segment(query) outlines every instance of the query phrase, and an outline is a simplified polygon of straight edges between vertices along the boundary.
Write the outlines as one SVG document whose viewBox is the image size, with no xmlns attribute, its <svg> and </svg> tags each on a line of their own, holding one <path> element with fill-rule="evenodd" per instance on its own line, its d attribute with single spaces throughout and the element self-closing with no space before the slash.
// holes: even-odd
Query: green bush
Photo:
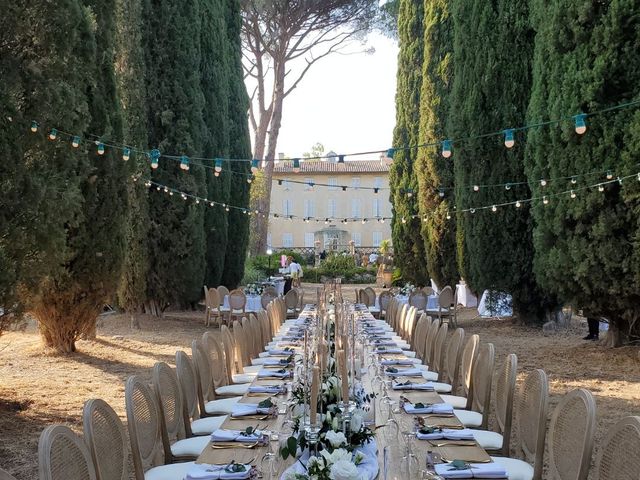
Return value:
<svg viewBox="0 0 640 480">
<path fill-rule="evenodd" d="M 291 256 L 295 262 L 301 264 L 305 264 L 305 260 L 302 255 L 301 253 L 289 250 L 279 250 L 273 253 L 275 254 L 271 255 L 273 256 L 279 265 L 280 256 L 282 255 Z M 273 263 L 273 258 L 272 261 Z"/>
<path fill-rule="evenodd" d="M 244 274 L 241 283 L 243 285 L 247 285 L 251 283 L 255 283 L 259 282 L 263 280 L 267 277 L 266 273 L 262 270 L 259 269 L 252 265 L 250 261 L 245 262 Z"/>
<path fill-rule="evenodd" d="M 323 263 L 320 267 L 314 268 L 308 268 L 304 270 L 304 275 L 303 280 L 309 282 L 321 282 L 323 278 L 332 278 L 341 277 L 344 283 L 360 283 L 364 284 L 375 283 L 376 279 L 376 269 L 352 266 L 342 269 L 336 269 L 333 264 L 327 269 Z"/>
</svg>

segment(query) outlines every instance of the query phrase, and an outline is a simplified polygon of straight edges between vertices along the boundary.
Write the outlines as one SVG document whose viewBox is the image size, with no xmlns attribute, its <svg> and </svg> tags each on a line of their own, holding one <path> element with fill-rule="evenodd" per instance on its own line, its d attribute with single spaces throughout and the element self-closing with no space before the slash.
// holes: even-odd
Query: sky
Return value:
<svg viewBox="0 0 640 480">
<path fill-rule="evenodd" d="M 379 34 L 370 34 L 367 47 L 375 47 L 375 54 L 362 53 L 347 55 L 334 54 L 318 61 L 310 70 L 295 90 L 285 99 L 282 124 L 277 150 L 289 157 L 300 157 L 318 142 L 323 144 L 326 152 L 332 150 L 339 154 L 372 150 L 384 150 L 390 147 L 395 120 L 396 69 L 398 48 L 396 42 Z M 357 159 L 377 159 L 376 155 Z"/>
</svg>

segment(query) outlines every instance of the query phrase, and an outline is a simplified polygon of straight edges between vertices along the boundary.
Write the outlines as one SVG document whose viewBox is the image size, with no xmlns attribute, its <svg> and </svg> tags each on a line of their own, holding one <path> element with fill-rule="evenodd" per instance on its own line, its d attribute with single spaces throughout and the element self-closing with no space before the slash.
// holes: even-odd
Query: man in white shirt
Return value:
<svg viewBox="0 0 640 480">
<path fill-rule="evenodd" d="M 303 274 L 301 265 L 299 264 L 294 260 L 293 259 L 290 263 L 289 268 L 292 278 L 293 282 L 292 282 L 294 287 L 300 287 L 300 283 L 301 283 L 300 279 L 302 278 Z"/>
<path fill-rule="evenodd" d="M 369 264 L 374 265 L 376 264 L 378 257 L 378 255 L 374 252 L 372 252 L 369 256 Z"/>
</svg>

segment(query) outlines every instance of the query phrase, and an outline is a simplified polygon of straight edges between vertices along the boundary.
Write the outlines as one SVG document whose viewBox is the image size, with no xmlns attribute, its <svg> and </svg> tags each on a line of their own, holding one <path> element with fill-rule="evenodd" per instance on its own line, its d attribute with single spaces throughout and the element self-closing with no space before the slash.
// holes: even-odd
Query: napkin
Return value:
<svg viewBox="0 0 640 480">
<path fill-rule="evenodd" d="M 390 339 L 378 339 L 373 342 L 377 347 L 384 346 L 397 346 L 397 343 Z"/>
<path fill-rule="evenodd" d="M 500 465 L 497 463 L 494 462 L 490 463 L 475 463 L 469 464 L 470 468 L 459 470 L 454 470 L 451 464 L 440 464 L 434 466 L 437 474 L 446 479 L 469 479 L 473 478 L 478 479 L 487 478 L 507 478 L 506 470 Z"/>
<path fill-rule="evenodd" d="M 258 408 L 257 404 L 241 404 L 239 403 L 235 405 L 234 404 L 231 415 L 233 417 L 238 417 L 254 415 L 267 415 L 271 413 L 270 408 Z"/>
<path fill-rule="evenodd" d="M 409 365 L 418 364 L 420 363 L 420 359 L 414 358 L 404 358 L 400 359 L 383 359 L 380 363 L 385 366 L 402 365 Z"/>
<path fill-rule="evenodd" d="M 431 391 L 435 391 L 435 388 L 432 382 L 427 382 L 425 383 L 413 383 L 405 384 L 401 383 L 392 385 L 394 390 L 410 390 Z"/>
<path fill-rule="evenodd" d="M 242 435 L 242 432 L 239 430 L 221 429 L 216 429 L 211 435 L 211 442 L 230 442 L 253 443 L 260 441 L 263 437 L 263 433 L 259 430 L 255 432 L 251 435 Z"/>
<path fill-rule="evenodd" d="M 290 350 L 278 349 L 269 349 L 268 352 L 270 356 L 288 356 L 294 354 L 294 351 Z"/>
<path fill-rule="evenodd" d="M 288 378 L 290 377 L 292 372 L 291 371 L 287 371 L 283 372 L 271 370 L 263 370 L 265 369 L 258 371 L 257 377 L 260 378 L 279 378 L 283 379 Z"/>
<path fill-rule="evenodd" d="M 385 374 L 392 377 L 409 376 L 422 376 L 423 371 L 417 368 L 408 368 L 404 369 L 401 369 L 396 372 L 390 372 L 386 370 L 385 369 Z"/>
<path fill-rule="evenodd" d="M 255 385 L 249 386 L 248 393 L 266 393 L 276 395 L 284 392 L 285 390 L 283 386 L 277 385 Z"/>
<path fill-rule="evenodd" d="M 228 464 L 221 465 L 203 464 L 194 464 L 188 471 L 185 480 L 239 480 L 249 478 L 252 468 L 251 464 L 245 464 L 245 471 L 241 472 L 230 472 L 225 470 Z"/>
<path fill-rule="evenodd" d="M 262 363 L 263 365 L 274 366 L 283 365 L 283 366 L 287 364 L 286 359 L 285 359 L 266 358 Z"/>
<path fill-rule="evenodd" d="M 376 353 L 380 354 L 384 354 L 387 353 L 392 354 L 403 353 L 402 349 L 398 347 L 380 347 L 376 348 Z"/>
<path fill-rule="evenodd" d="M 443 403 L 428 405 L 421 408 L 416 408 L 412 403 L 404 402 L 404 408 L 405 412 L 409 414 L 449 414 L 453 415 L 453 406 L 449 404 Z"/>
<path fill-rule="evenodd" d="M 475 440 L 472 430 L 466 428 L 461 430 L 449 429 L 442 429 L 438 431 L 431 433 L 423 433 L 417 432 L 417 438 L 420 440 L 438 440 L 442 439 L 451 440 Z"/>
</svg>

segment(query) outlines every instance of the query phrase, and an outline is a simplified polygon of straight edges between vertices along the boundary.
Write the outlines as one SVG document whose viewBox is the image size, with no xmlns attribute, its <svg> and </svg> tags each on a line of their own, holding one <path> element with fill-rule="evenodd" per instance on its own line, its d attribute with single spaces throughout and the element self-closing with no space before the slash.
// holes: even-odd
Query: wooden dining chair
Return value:
<svg viewBox="0 0 640 480">
<path fill-rule="evenodd" d="M 490 410 L 491 391 L 493 374 L 495 363 L 495 350 L 493 344 L 488 343 L 480 346 L 473 367 L 472 384 L 473 392 L 471 404 L 471 408 L 467 410 L 454 410 L 455 414 L 466 427 L 477 427 L 487 430 Z"/>
<path fill-rule="evenodd" d="M 457 390 L 459 382 L 459 375 L 465 335 L 465 331 L 461 328 L 457 328 L 449 340 L 446 349 L 443 370 L 443 375 L 441 378 L 442 381 L 451 385 L 452 389 L 451 393 L 455 394 Z"/>
<path fill-rule="evenodd" d="M 604 440 L 600 446 L 596 462 L 597 479 L 602 480 L 638 480 L 640 469 L 640 416 L 629 416 L 623 418 L 610 428 Z"/>
<path fill-rule="evenodd" d="M 378 297 L 378 301 L 380 312 L 380 318 L 387 319 L 387 311 L 389 302 L 393 297 L 390 291 L 385 290 L 380 293 Z"/>
<path fill-rule="evenodd" d="M 95 468 L 97 480 L 129 480 L 127 439 L 122 422 L 111 406 L 101 399 L 91 399 L 84 403 L 83 412 L 83 434 Z"/>
<path fill-rule="evenodd" d="M 461 387 L 460 395 L 441 395 L 443 401 L 452 405 L 458 409 L 472 409 L 473 385 L 472 381 L 473 375 L 473 369 L 478 351 L 479 339 L 478 335 L 474 333 L 467 341 L 463 350 L 460 363 L 460 370 L 459 377 L 460 381 L 459 385 L 452 386 L 452 391 Z"/>
<path fill-rule="evenodd" d="M 1 468 L 0 469 L 0 480 L 15 480 L 17 479 L 6 471 Z"/>
<path fill-rule="evenodd" d="M 426 311 L 427 307 L 428 296 L 421 290 L 416 290 L 409 295 L 408 301 L 409 305 L 413 306 L 420 312 Z"/>
<path fill-rule="evenodd" d="M 235 289 L 230 292 L 228 296 L 230 313 L 229 314 L 229 322 L 230 324 L 235 320 L 240 319 L 246 314 L 246 310 L 247 298 L 243 290 L 239 289 Z"/>
<path fill-rule="evenodd" d="M 286 318 L 294 318 L 297 316 L 298 294 L 295 289 L 290 289 L 287 293 L 284 298 L 286 305 Z"/>
<path fill-rule="evenodd" d="M 95 468 L 90 454 L 84 441 L 69 428 L 62 425 L 52 425 L 45 428 L 40 437 L 38 445 L 38 454 L 39 476 L 40 480 L 96 480 Z"/>
</svg>

